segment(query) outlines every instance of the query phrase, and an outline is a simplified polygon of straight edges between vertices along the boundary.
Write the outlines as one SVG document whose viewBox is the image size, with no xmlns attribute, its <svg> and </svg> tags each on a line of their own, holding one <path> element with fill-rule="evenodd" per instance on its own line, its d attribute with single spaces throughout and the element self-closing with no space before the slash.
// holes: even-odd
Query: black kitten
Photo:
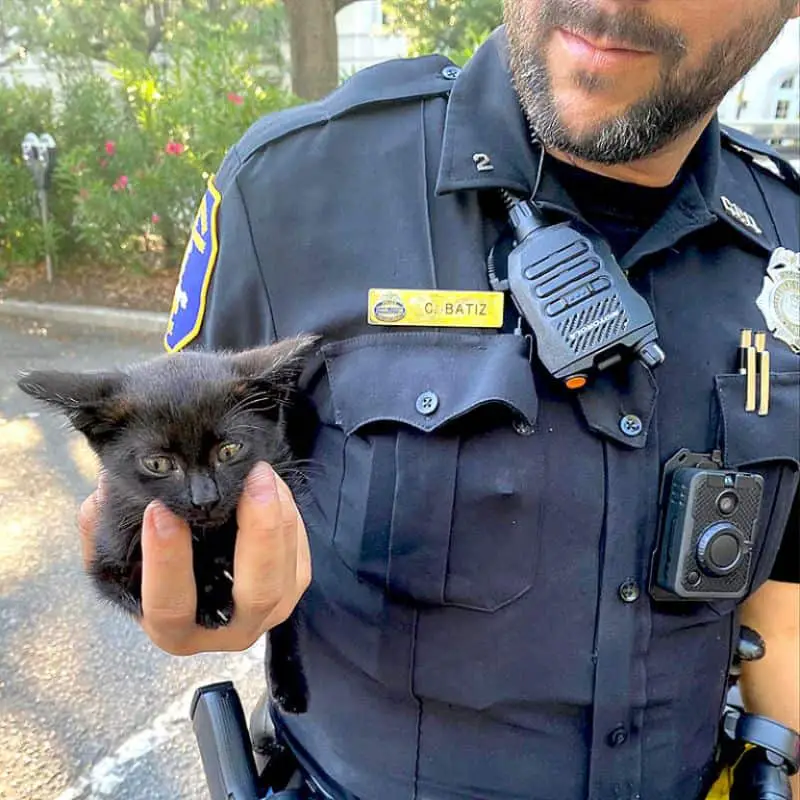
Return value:
<svg viewBox="0 0 800 800">
<path fill-rule="evenodd" d="M 258 461 L 268 462 L 295 493 L 303 477 L 292 444 L 297 424 L 292 412 L 301 404 L 296 383 L 316 340 L 312 337 L 300 337 L 241 353 L 183 352 L 154 359 L 117 372 L 73 373 L 37 370 L 23 375 L 17 383 L 21 390 L 64 411 L 74 428 L 84 434 L 99 458 L 107 478 L 107 497 L 96 532 L 96 556 L 89 572 L 102 595 L 134 616 L 141 616 L 141 530 L 145 508 L 155 498 L 189 523 L 192 531 L 194 571 L 197 587 L 197 623 L 207 628 L 227 625 L 233 613 L 232 584 L 237 505 L 249 472 Z M 275 700 L 286 712 L 303 713 L 307 706 L 307 689 L 298 650 L 296 624 L 293 616 L 270 632 L 270 682 Z"/>
</svg>

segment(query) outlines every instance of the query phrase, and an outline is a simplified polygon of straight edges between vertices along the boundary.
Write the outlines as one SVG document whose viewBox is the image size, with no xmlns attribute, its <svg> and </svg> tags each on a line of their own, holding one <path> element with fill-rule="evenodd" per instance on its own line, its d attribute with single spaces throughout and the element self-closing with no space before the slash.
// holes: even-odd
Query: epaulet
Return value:
<svg viewBox="0 0 800 800">
<path fill-rule="evenodd" d="M 729 149 L 746 156 L 753 163 L 782 180 L 796 193 L 800 193 L 800 175 L 791 164 L 771 147 L 764 142 L 748 134 L 725 125 L 721 125 L 720 128 L 723 145 Z"/>
<path fill-rule="evenodd" d="M 262 148 L 303 129 L 326 124 L 364 107 L 397 103 L 427 97 L 448 95 L 460 70 L 445 56 L 431 55 L 416 58 L 391 60 L 359 71 L 323 99 L 270 114 L 253 124 L 234 147 L 220 172 L 234 170 Z"/>
</svg>

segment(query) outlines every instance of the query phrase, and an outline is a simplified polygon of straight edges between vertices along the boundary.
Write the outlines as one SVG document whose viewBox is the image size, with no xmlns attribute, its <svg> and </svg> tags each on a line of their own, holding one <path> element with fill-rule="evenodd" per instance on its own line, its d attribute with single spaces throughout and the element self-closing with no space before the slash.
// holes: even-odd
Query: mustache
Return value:
<svg viewBox="0 0 800 800">
<path fill-rule="evenodd" d="M 539 15 L 540 30 L 545 33 L 559 26 L 575 34 L 597 40 L 606 39 L 663 55 L 677 62 L 686 53 L 686 40 L 679 30 L 655 22 L 640 9 L 630 9 L 611 14 L 601 10 L 590 0 L 542 0 Z"/>
</svg>

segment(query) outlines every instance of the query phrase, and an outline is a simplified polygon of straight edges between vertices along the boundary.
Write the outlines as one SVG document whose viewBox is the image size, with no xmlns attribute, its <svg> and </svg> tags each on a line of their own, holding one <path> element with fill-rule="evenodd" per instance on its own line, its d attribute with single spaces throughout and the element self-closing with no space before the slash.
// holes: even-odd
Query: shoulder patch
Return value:
<svg viewBox="0 0 800 800">
<path fill-rule="evenodd" d="M 218 218 L 222 197 L 215 184 L 215 178 L 211 176 L 195 217 L 183 258 L 164 340 L 165 349 L 169 353 L 179 352 L 199 334 L 205 312 L 208 289 L 219 251 Z"/>
<path fill-rule="evenodd" d="M 729 126 L 720 125 L 722 142 L 729 149 L 737 152 L 746 154 L 752 162 L 784 182 L 796 192 L 800 194 L 800 176 L 791 163 L 784 158 L 766 143 L 750 135 Z"/>
</svg>

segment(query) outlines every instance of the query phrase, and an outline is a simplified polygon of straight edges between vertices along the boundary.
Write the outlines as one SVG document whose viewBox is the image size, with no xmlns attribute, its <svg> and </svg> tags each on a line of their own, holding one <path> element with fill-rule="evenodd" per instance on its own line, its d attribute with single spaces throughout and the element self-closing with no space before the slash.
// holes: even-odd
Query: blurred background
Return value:
<svg viewBox="0 0 800 800">
<path fill-rule="evenodd" d="M 157 354 L 187 232 L 206 181 L 230 147 L 253 122 L 265 114 L 324 95 L 355 72 L 387 59 L 440 51 L 462 65 L 502 18 L 502 0 L 80 0 L 0 0 L 0 537 L 0 800 L 188 800 L 207 796 L 188 718 L 189 701 L 194 688 L 206 682 L 234 678 L 249 711 L 264 686 L 261 644 L 244 654 L 176 659 L 155 650 L 135 626 L 97 602 L 81 570 L 75 524 L 76 507 L 95 485 L 96 462 L 80 440 L 14 388 L 17 370 L 40 367 L 83 369 L 111 367 Z M 800 168 L 800 23 L 793 21 L 756 67 L 727 96 L 720 111 L 721 120 L 773 144 Z M 35 169 L 23 159 L 22 142 L 28 133 L 52 135 L 48 169 L 37 192 Z"/>
</svg>

